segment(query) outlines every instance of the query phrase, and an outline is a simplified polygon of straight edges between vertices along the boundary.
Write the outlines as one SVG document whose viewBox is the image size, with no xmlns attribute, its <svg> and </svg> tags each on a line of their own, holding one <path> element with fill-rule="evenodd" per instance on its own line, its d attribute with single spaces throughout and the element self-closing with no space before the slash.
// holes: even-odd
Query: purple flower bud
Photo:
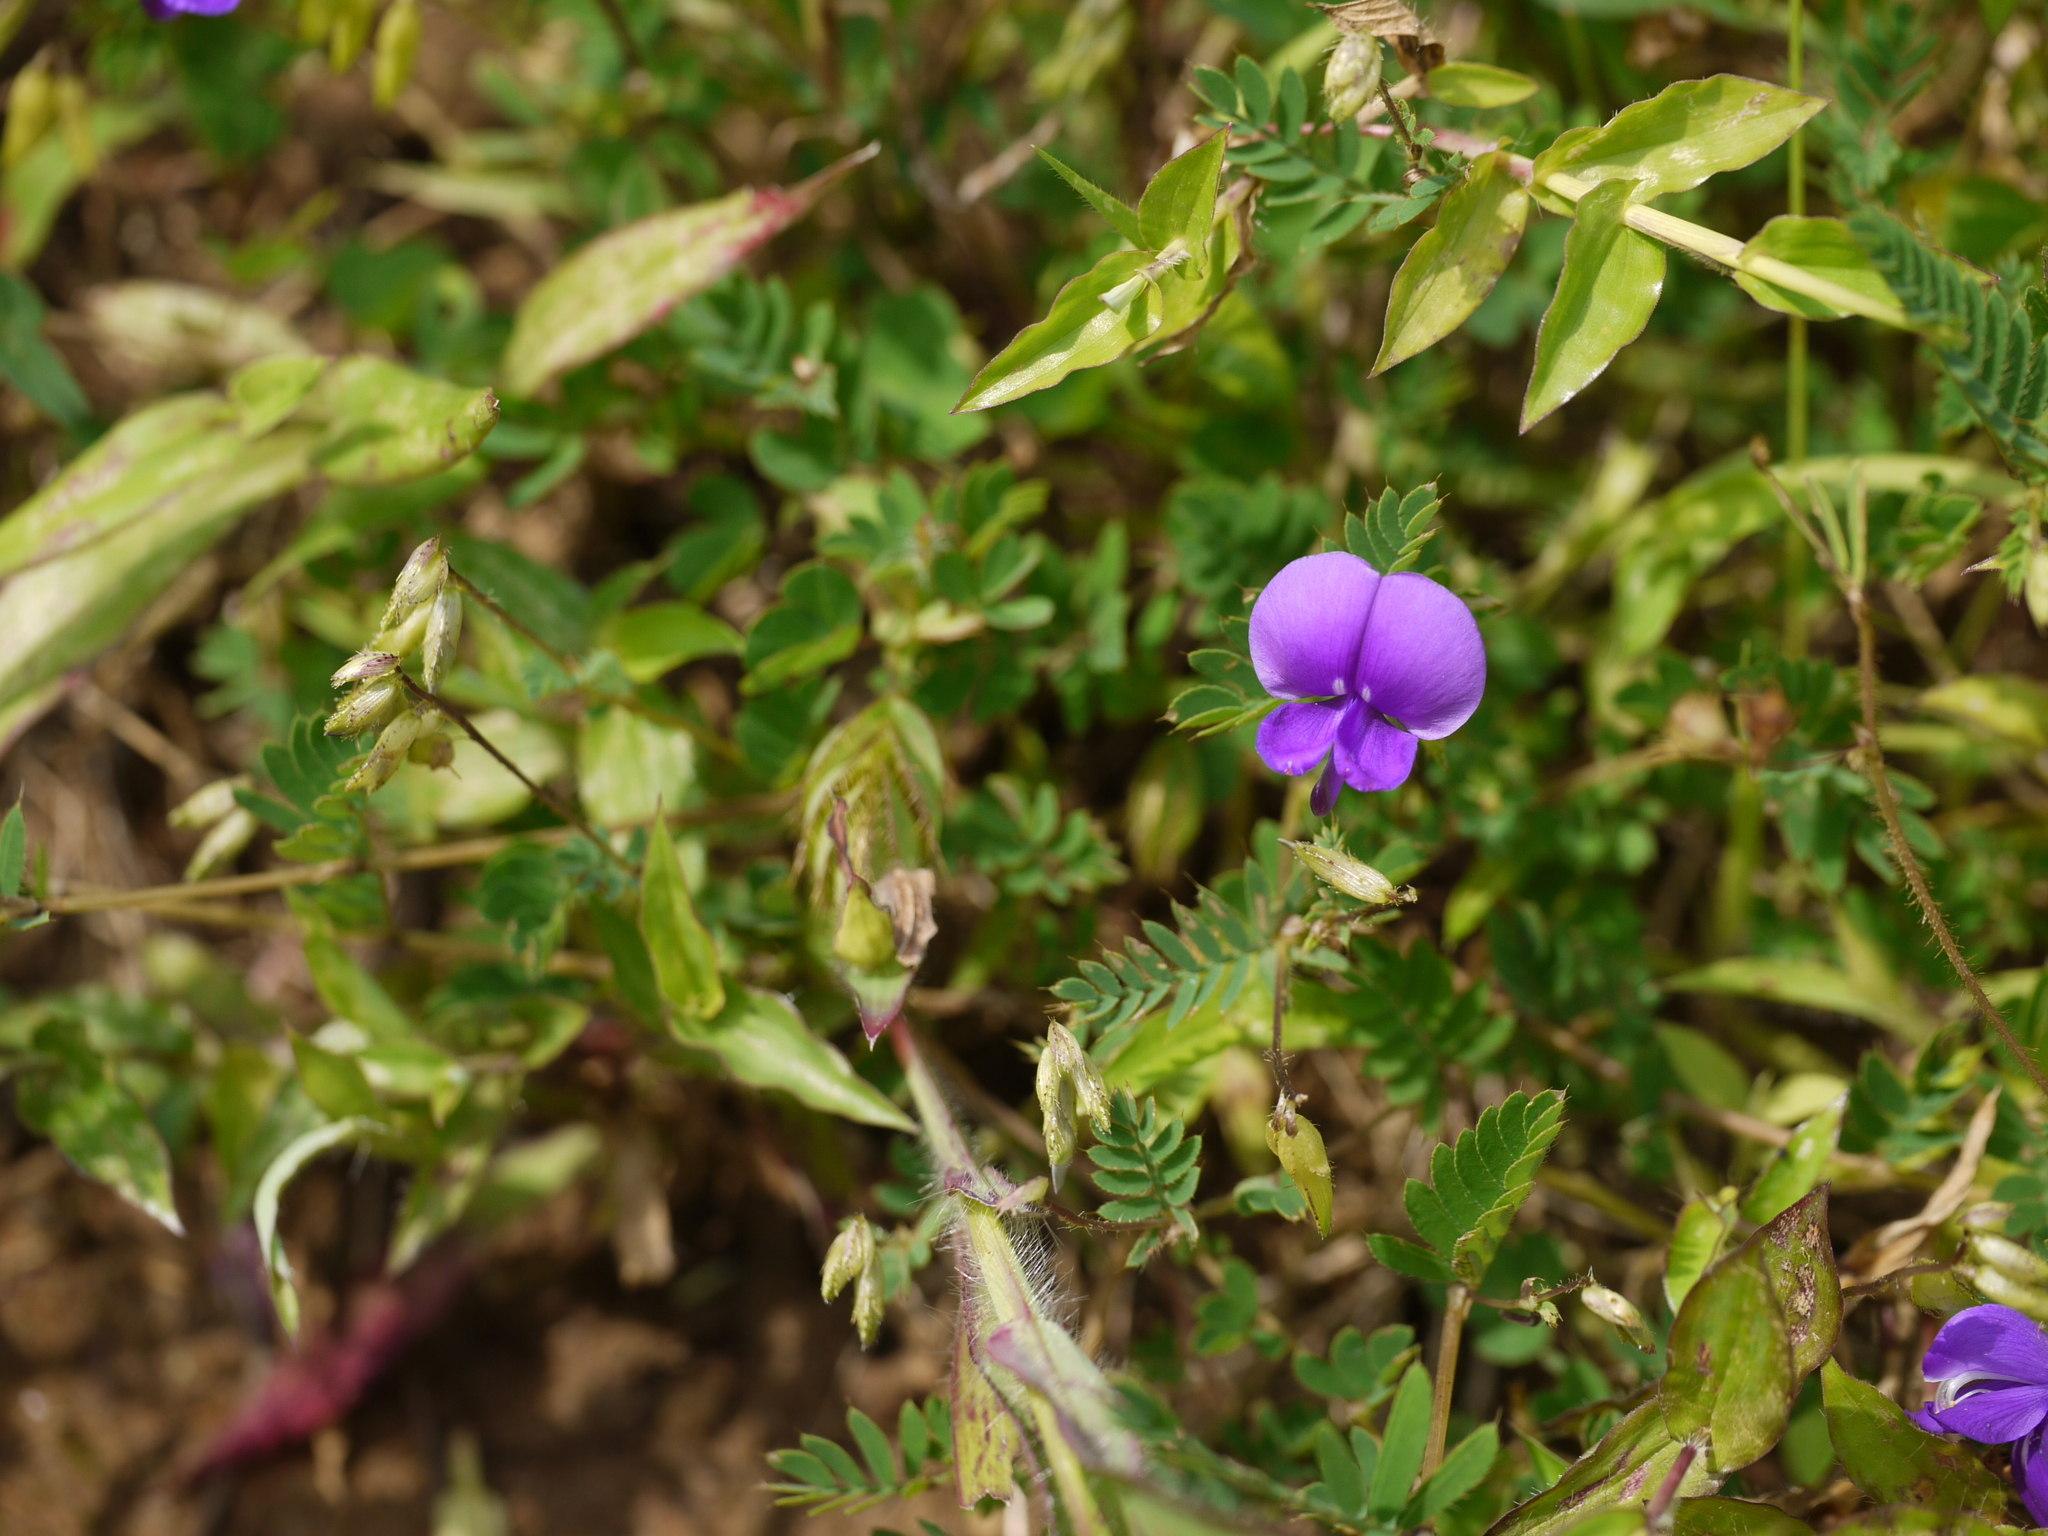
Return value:
<svg viewBox="0 0 2048 1536">
<path fill-rule="evenodd" d="M 400 659 L 391 653 L 367 650 L 356 653 L 334 673 L 331 679 L 332 686 L 339 688 L 389 675 L 398 669 Z"/>
<path fill-rule="evenodd" d="M 237 9 L 240 0 L 143 0 L 143 7 L 147 15 L 156 20 L 170 20 L 182 15 L 219 16 L 231 13 Z"/>
<path fill-rule="evenodd" d="M 1360 791 L 1393 790 L 1408 780 L 1420 740 L 1446 737 L 1469 719 L 1485 690 L 1486 658 L 1477 623 L 1464 603 L 1444 586 L 1415 572 L 1383 576 L 1364 560 L 1345 552 L 1329 552 L 1292 561 L 1259 595 L 1250 620 L 1250 649 L 1255 672 L 1269 694 L 1288 701 L 1262 722 L 1256 742 L 1261 758 L 1278 773 L 1300 776 L 1328 764 L 1311 797 L 1314 814 L 1328 814 L 1345 784 Z"/>
</svg>

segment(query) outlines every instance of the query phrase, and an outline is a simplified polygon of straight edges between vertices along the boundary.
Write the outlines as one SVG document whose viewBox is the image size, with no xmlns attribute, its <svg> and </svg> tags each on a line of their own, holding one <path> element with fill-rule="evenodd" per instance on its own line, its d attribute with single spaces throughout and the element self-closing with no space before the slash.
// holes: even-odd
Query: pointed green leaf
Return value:
<svg viewBox="0 0 2048 1536">
<path fill-rule="evenodd" d="M 1385 1234 L 1368 1234 L 1368 1244 L 1373 1254 L 1381 1263 L 1398 1272 L 1429 1283 L 1449 1285 L 1457 1278 L 1446 1261 L 1430 1250 L 1400 1238 Z"/>
<path fill-rule="evenodd" d="M 810 1031 L 793 1005 L 780 995 L 746 987 L 728 988 L 724 1009 L 711 1020 L 694 1021 L 680 1015 L 671 1020 L 671 1035 L 683 1045 L 715 1054 L 736 1079 L 756 1087 L 780 1090 L 812 1108 L 863 1123 L 914 1133 L 915 1123 L 854 1069 L 838 1049 Z"/>
<path fill-rule="evenodd" d="M 1797 1127 L 1790 1141 L 1774 1153 L 1741 1205 L 1743 1220 L 1759 1223 L 1769 1222 L 1812 1192 L 1837 1149 L 1846 1103 L 1846 1094 Z"/>
<path fill-rule="evenodd" d="M 277 1228 L 281 1197 L 286 1186 L 305 1165 L 327 1151 L 371 1134 L 376 1127 L 368 1121 L 352 1119 L 322 1125 L 293 1139 L 266 1168 L 257 1188 L 251 1212 L 280 1327 L 288 1338 L 297 1338 L 300 1310 L 294 1275 Z"/>
<path fill-rule="evenodd" d="M 1332 1505 L 1345 1516 L 1356 1518 L 1365 1515 L 1366 1479 L 1346 1440 L 1340 1437 L 1334 1426 L 1326 1420 L 1317 1425 L 1313 1448 L 1321 1478 L 1323 1492 Z"/>
<path fill-rule="evenodd" d="M 1825 1184 L 1782 1212 L 1747 1241 L 1760 1257 L 1784 1312 L 1796 1379 L 1802 1379 L 1836 1348 L 1843 1315 L 1842 1291 L 1829 1225 L 1830 1190 Z"/>
<path fill-rule="evenodd" d="M 1735 1215 L 1731 1191 L 1725 1204 L 1700 1195 L 1681 1208 L 1669 1249 L 1664 1287 L 1667 1301 L 1675 1314 L 1697 1281 L 1720 1257 L 1732 1230 Z"/>
<path fill-rule="evenodd" d="M 1518 246 L 1528 217 L 1529 194 L 1511 172 L 1507 154 L 1494 152 L 1473 159 L 1459 183 L 1442 200 L 1435 225 L 1416 242 L 1393 280 L 1381 346 L 1371 372 L 1376 375 L 1433 345 L 1464 322 L 1491 291 Z"/>
<path fill-rule="evenodd" d="M 1691 189 L 1716 174 L 1747 166 L 1780 146 L 1827 104 L 1825 99 L 1739 76 L 1721 75 L 1673 84 L 1650 100 L 1627 106 L 1604 126 L 1568 130 L 1535 160 L 1533 180 L 1538 187 L 1552 174 L 1563 173 L 1588 184 L 1617 180 L 1636 182 L 1636 201 Z"/>
<path fill-rule="evenodd" d="M 1392 1521 L 1408 1502 L 1413 1485 L 1423 1463 L 1429 1431 L 1431 1388 L 1429 1374 L 1418 1362 L 1405 1371 L 1388 1414 L 1377 1466 L 1374 1470 L 1367 1499 L 1367 1514 L 1376 1521 Z"/>
<path fill-rule="evenodd" d="M 0 821 L 0 897 L 18 897 L 24 888 L 27 849 L 24 817 L 18 801 Z"/>
<path fill-rule="evenodd" d="M 1705 1433 L 1708 1437 L 1708 1460 L 1714 1472 L 1733 1471 L 1750 1464 L 1776 1446 L 1788 1421 L 1796 1384 L 1784 1312 L 1761 1260 L 1746 1248 L 1711 1269 L 1691 1291 L 1674 1324 L 1669 1341 L 1669 1367 L 1658 1398 L 1670 1433 L 1681 1440 Z"/>
<path fill-rule="evenodd" d="M 1486 1423 L 1476 1428 L 1447 1453 L 1437 1470 L 1415 1495 L 1401 1516 L 1400 1525 L 1405 1530 L 1428 1524 L 1486 1478 L 1499 1451 L 1498 1435 L 1493 1423 Z"/>
<path fill-rule="evenodd" d="M 1092 207 L 1108 221 L 1118 234 L 1135 247 L 1144 248 L 1139 213 L 1128 205 L 1096 185 L 1043 148 L 1035 150 L 1043 161 Z"/>
<path fill-rule="evenodd" d="M 1973 1512 L 1997 1521 L 2007 1507 L 2004 1481 L 1991 1472 L 1972 1448 L 1922 1431 L 1878 1388 L 1850 1377 L 1830 1359 L 1822 1365 L 1823 1404 L 1832 1441 L 1849 1478 L 1875 1502 L 1908 1504 L 1928 1509 Z"/>
<path fill-rule="evenodd" d="M 657 819 L 650 834 L 643 876 L 640 923 L 660 989 L 679 1021 L 699 1022 L 716 1016 L 726 1006 L 727 990 L 721 975 L 715 942 L 696 912 L 672 837 L 665 822 Z"/>
<path fill-rule="evenodd" d="M 1056 297 L 1046 318 L 1020 332 L 1002 352 L 982 369 L 954 409 L 956 413 L 989 409 L 1054 385 L 1075 371 L 1103 365 L 1118 359 L 1157 328 L 1157 318 L 1143 294 L 1114 309 L 1103 298 L 1142 270 L 1151 259 L 1144 251 L 1116 252 L 1101 259 L 1089 272 L 1067 283 Z"/>
<path fill-rule="evenodd" d="M 1621 222 L 1634 184 L 1618 180 L 1595 188 L 1580 199 L 1565 247 L 1565 262 L 1558 286 L 1539 328 L 1535 361 L 1520 420 L 1524 432 L 1579 393 L 1605 369 L 1620 349 L 1640 336 L 1661 294 L 1666 262 L 1663 245 Z"/>
<path fill-rule="evenodd" d="M 1463 60 L 1439 65 L 1428 74 L 1429 93 L 1435 99 L 1453 107 L 1487 109 L 1508 106 L 1527 99 L 1540 89 L 1540 82 L 1526 75 L 1491 64 Z"/>
<path fill-rule="evenodd" d="M 1142 249 L 1158 253 L 1177 240 L 1184 244 L 1194 265 L 1204 268 L 1227 135 L 1219 132 L 1172 160 L 1158 172 L 1147 186 L 1138 209 Z"/>
<path fill-rule="evenodd" d="M 33 1041 L 37 1052 L 55 1058 L 55 1070 L 22 1075 L 16 1093 L 20 1116 L 29 1127 L 50 1140 L 69 1163 L 181 1236 L 182 1232 L 172 1193 L 170 1159 L 161 1135 L 147 1113 L 89 1045 L 82 1027 L 70 1021 L 53 1021 L 38 1028 Z"/>
<path fill-rule="evenodd" d="M 359 1064 L 353 1058 L 323 1049 L 295 1033 L 291 1039 L 291 1046 L 301 1085 L 312 1103 L 331 1118 L 344 1119 L 352 1117 L 373 1118 L 380 1112 L 381 1103 Z"/>
<path fill-rule="evenodd" d="M 322 920 L 307 907 L 301 912 L 310 915 L 303 942 L 305 956 L 316 992 L 333 1017 L 353 1023 L 375 1040 L 405 1040 L 415 1036 L 413 1022 L 385 988 L 341 946 L 330 923 Z"/>
</svg>

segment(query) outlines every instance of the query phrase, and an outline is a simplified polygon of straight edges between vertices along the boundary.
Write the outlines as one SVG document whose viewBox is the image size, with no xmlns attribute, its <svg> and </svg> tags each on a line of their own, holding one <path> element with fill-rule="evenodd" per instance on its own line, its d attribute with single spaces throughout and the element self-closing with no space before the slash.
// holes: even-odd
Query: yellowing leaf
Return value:
<svg viewBox="0 0 2048 1536">
<path fill-rule="evenodd" d="M 1840 285 L 1885 306 L 1897 306 L 1889 285 L 1841 219 L 1781 215 L 1769 221 L 1744 247 L 1744 259 L 1757 255 L 1776 258 Z M 1737 270 L 1734 281 L 1767 309 L 1819 320 L 1844 319 L 1845 311 L 1776 285 L 1753 274 Z"/>
<path fill-rule="evenodd" d="M 1640 336 L 1661 295 L 1666 263 L 1663 245 L 1621 222 L 1634 184 L 1618 181 L 1594 188 L 1579 200 L 1565 247 L 1565 263 L 1557 288 L 1539 329 L 1535 362 L 1521 415 L 1521 431 L 1526 431 L 1575 396 L 1602 373 L 1620 349 Z"/>
<path fill-rule="evenodd" d="M 704 1021 L 716 1016 L 726 1005 L 726 989 L 720 973 L 715 943 L 695 910 L 672 836 L 664 821 L 656 821 L 650 835 L 643 877 L 640 926 L 653 961 L 661 993 L 682 1021 Z"/>
<path fill-rule="evenodd" d="M 1158 328 L 1156 285 L 1117 308 L 1103 300 L 1147 267 L 1152 258 L 1142 251 L 1113 252 L 1060 290 L 1045 318 L 1022 331 L 975 378 L 954 411 L 982 411 L 1054 385 L 1076 371 L 1115 361 Z"/>
<path fill-rule="evenodd" d="M 1584 184 L 1618 180 L 1635 182 L 1635 201 L 1695 188 L 1711 176 L 1751 164 L 1777 148 L 1826 105 L 1826 99 L 1740 76 L 1719 75 L 1706 79 L 1674 83 L 1650 100 L 1629 105 L 1603 126 L 1569 129 L 1535 160 L 1533 182 L 1540 189 L 1548 176 L 1563 173 Z"/>
<path fill-rule="evenodd" d="M 1526 75 L 1494 65 L 1472 61 L 1458 61 L 1441 65 L 1428 74 L 1429 95 L 1449 106 L 1482 109 L 1508 106 L 1527 99 L 1540 89 L 1540 82 Z"/>
</svg>

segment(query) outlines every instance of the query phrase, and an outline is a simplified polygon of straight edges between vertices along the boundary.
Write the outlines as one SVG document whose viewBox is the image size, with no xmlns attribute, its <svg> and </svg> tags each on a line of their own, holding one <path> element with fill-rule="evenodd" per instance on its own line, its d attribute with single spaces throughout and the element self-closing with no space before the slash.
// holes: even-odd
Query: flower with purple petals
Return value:
<svg viewBox="0 0 2048 1536">
<path fill-rule="evenodd" d="M 229 14 L 237 9 L 240 0 L 142 0 L 144 10 L 154 20 L 168 20 L 182 15 L 219 16 Z"/>
<path fill-rule="evenodd" d="M 1328 552 L 1293 560 L 1259 595 L 1250 618 L 1249 639 L 1254 671 L 1269 694 L 1286 701 L 1260 724 L 1256 746 L 1266 765 L 1283 774 L 1300 776 L 1327 764 L 1310 797 L 1315 815 L 1328 814 L 1346 784 L 1359 791 L 1393 790 L 1405 782 L 1411 773 L 1419 740 L 1447 737 L 1470 718 L 1485 691 L 1486 657 L 1478 626 L 1467 606 L 1443 585 L 1417 573 L 1382 575 L 1363 559 L 1345 552 Z"/>
<path fill-rule="evenodd" d="M 2048 1439 L 2048 1330 L 2027 1315 L 2003 1305 L 1981 1305 L 1957 1313 L 1942 1326 L 1924 1357 L 1923 1374 L 1936 1391 L 1932 1401 L 1913 1416 L 1929 1432 L 1957 1434 L 1987 1445 L 2011 1445 L 2013 1475 L 2033 1523 L 2048 1526 L 2048 1457 L 2044 1457 L 2044 1439 Z"/>
</svg>

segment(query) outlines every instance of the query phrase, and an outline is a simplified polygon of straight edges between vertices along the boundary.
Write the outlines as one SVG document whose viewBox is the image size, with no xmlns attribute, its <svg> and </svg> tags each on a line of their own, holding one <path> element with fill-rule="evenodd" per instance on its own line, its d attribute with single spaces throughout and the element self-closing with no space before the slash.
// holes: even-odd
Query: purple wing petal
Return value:
<svg viewBox="0 0 2048 1536">
<path fill-rule="evenodd" d="M 1350 787 L 1365 792 L 1392 790 L 1405 783 L 1411 773 L 1418 748 L 1417 737 L 1379 717 L 1373 710 L 1354 706 L 1347 710 L 1336 740 L 1333 764 Z"/>
<path fill-rule="evenodd" d="M 1249 623 L 1250 650 L 1256 674 L 1268 693 L 1281 698 L 1314 698 L 1357 693 L 1356 668 L 1367 619 L 1383 579 L 1366 562 L 1345 552 L 1329 552 L 1294 560 L 1272 579 L 1257 599 Z"/>
<path fill-rule="evenodd" d="M 1986 1375 L 2011 1381 L 2048 1384 L 2048 1335 L 2039 1323 L 2010 1307 L 1984 1304 L 1958 1313 L 1942 1326 L 1924 1357 L 1923 1376 L 1935 1382 L 1968 1375 Z"/>
<path fill-rule="evenodd" d="M 143 0 L 145 12 L 154 19 L 165 20 L 180 15 L 222 16 L 237 10 L 239 0 Z"/>
<path fill-rule="evenodd" d="M 1371 611 L 1356 672 L 1374 707 L 1395 719 L 1422 738 L 1435 740 L 1456 731 L 1476 710 L 1484 690 L 1487 660 L 1477 623 L 1463 601 L 1437 582 L 1413 572 L 1384 577 Z"/>
<path fill-rule="evenodd" d="M 2027 1385 L 1979 1391 L 1945 1408 L 1936 1408 L 1933 1416 L 1946 1432 L 1959 1434 L 1987 1445 L 2001 1445 L 2020 1440 L 2048 1421 L 2048 1385 Z"/>
<path fill-rule="evenodd" d="M 2038 1429 L 2013 1448 L 2012 1474 L 2035 1527 L 2048 1526 L 2048 1457 L 2044 1457 L 2044 1439 L 2048 1439 L 2048 1431 Z"/>
<path fill-rule="evenodd" d="M 1310 773 L 1328 756 L 1337 737 L 1340 720 L 1346 712 L 1346 705 L 1296 702 L 1284 704 L 1261 722 L 1257 735 L 1257 751 L 1264 762 L 1275 771 L 1290 776 Z"/>
</svg>

